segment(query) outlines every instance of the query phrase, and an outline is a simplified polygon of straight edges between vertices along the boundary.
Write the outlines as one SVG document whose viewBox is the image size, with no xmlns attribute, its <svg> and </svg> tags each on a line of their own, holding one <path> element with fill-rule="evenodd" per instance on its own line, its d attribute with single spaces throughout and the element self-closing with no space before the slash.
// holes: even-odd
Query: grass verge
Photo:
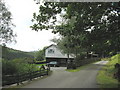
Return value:
<svg viewBox="0 0 120 90">
<path fill-rule="evenodd" d="M 118 70 L 114 68 L 114 66 L 116 63 L 120 63 L 120 62 L 117 61 L 120 60 L 120 54 L 118 54 L 114 56 L 108 59 L 109 58 L 106 58 L 110 61 L 98 72 L 97 78 L 97 82 L 100 86 L 100 88 L 118 88 L 119 83 L 120 84 L 117 79 L 114 78 L 114 73 Z"/>
</svg>

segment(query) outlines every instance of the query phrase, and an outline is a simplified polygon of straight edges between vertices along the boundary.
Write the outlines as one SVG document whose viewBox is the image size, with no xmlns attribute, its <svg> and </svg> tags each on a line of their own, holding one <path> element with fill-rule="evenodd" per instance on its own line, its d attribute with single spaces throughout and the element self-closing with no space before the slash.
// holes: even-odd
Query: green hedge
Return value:
<svg viewBox="0 0 120 90">
<path fill-rule="evenodd" d="M 84 59 L 75 61 L 77 62 L 76 65 L 78 67 L 82 66 L 83 65 L 88 64 L 94 62 L 102 60 L 99 58 L 91 58 L 87 59 Z"/>
</svg>

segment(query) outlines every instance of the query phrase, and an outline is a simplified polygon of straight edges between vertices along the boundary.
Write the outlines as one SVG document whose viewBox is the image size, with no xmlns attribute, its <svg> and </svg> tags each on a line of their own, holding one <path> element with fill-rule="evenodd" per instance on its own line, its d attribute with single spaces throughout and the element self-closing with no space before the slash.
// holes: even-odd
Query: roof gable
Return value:
<svg viewBox="0 0 120 90">
<path fill-rule="evenodd" d="M 58 47 L 54 44 L 51 44 L 51 45 L 45 48 L 45 50 L 53 46 Z"/>
<path fill-rule="evenodd" d="M 62 58 L 69 58 L 66 56 L 68 55 L 64 53 L 57 47 L 58 46 L 53 44 L 49 46 L 45 49 L 45 57 L 49 57 Z M 54 52 L 52 53 L 50 53 L 50 52 L 52 48 Z M 73 58 L 75 58 L 71 55 L 68 57 Z"/>
</svg>

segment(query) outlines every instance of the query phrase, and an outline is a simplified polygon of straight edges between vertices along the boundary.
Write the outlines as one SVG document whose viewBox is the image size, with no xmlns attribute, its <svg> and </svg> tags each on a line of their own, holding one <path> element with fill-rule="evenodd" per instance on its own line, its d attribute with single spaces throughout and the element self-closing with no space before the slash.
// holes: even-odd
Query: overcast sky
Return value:
<svg viewBox="0 0 120 90">
<path fill-rule="evenodd" d="M 49 31 L 44 30 L 42 31 L 37 32 L 32 30 L 31 30 L 30 26 L 34 23 L 31 22 L 32 17 L 34 12 L 38 12 L 38 8 L 39 8 L 37 4 L 35 4 L 34 0 L 5 0 L 7 6 L 9 10 L 12 13 L 13 23 L 17 26 L 13 29 L 14 31 L 17 35 L 16 39 L 17 43 L 16 44 L 12 43 L 6 46 L 19 50 L 26 51 L 32 51 L 41 49 L 45 46 L 47 46 L 53 43 L 49 41 L 51 40 L 50 39 L 54 38 L 52 37 L 56 37 L 59 35 L 55 35 L 53 34 Z"/>
</svg>

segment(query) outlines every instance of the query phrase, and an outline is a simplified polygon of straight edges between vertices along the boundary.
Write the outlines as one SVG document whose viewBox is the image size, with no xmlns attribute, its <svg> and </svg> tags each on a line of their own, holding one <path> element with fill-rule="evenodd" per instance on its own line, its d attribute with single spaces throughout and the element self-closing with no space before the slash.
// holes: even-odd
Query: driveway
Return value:
<svg viewBox="0 0 120 90">
<path fill-rule="evenodd" d="M 107 63 L 107 61 L 99 61 L 99 62 L 92 64 L 86 68 L 83 69 L 78 72 L 69 72 L 65 71 L 66 67 L 53 67 L 51 68 L 53 71 L 52 75 L 46 78 L 42 79 L 38 81 L 33 82 L 23 87 L 24 88 L 99 88 L 99 86 L 96 81 L 96 77 L 98 72 L 101 68 L 101 67 Z"/>
</svg>

